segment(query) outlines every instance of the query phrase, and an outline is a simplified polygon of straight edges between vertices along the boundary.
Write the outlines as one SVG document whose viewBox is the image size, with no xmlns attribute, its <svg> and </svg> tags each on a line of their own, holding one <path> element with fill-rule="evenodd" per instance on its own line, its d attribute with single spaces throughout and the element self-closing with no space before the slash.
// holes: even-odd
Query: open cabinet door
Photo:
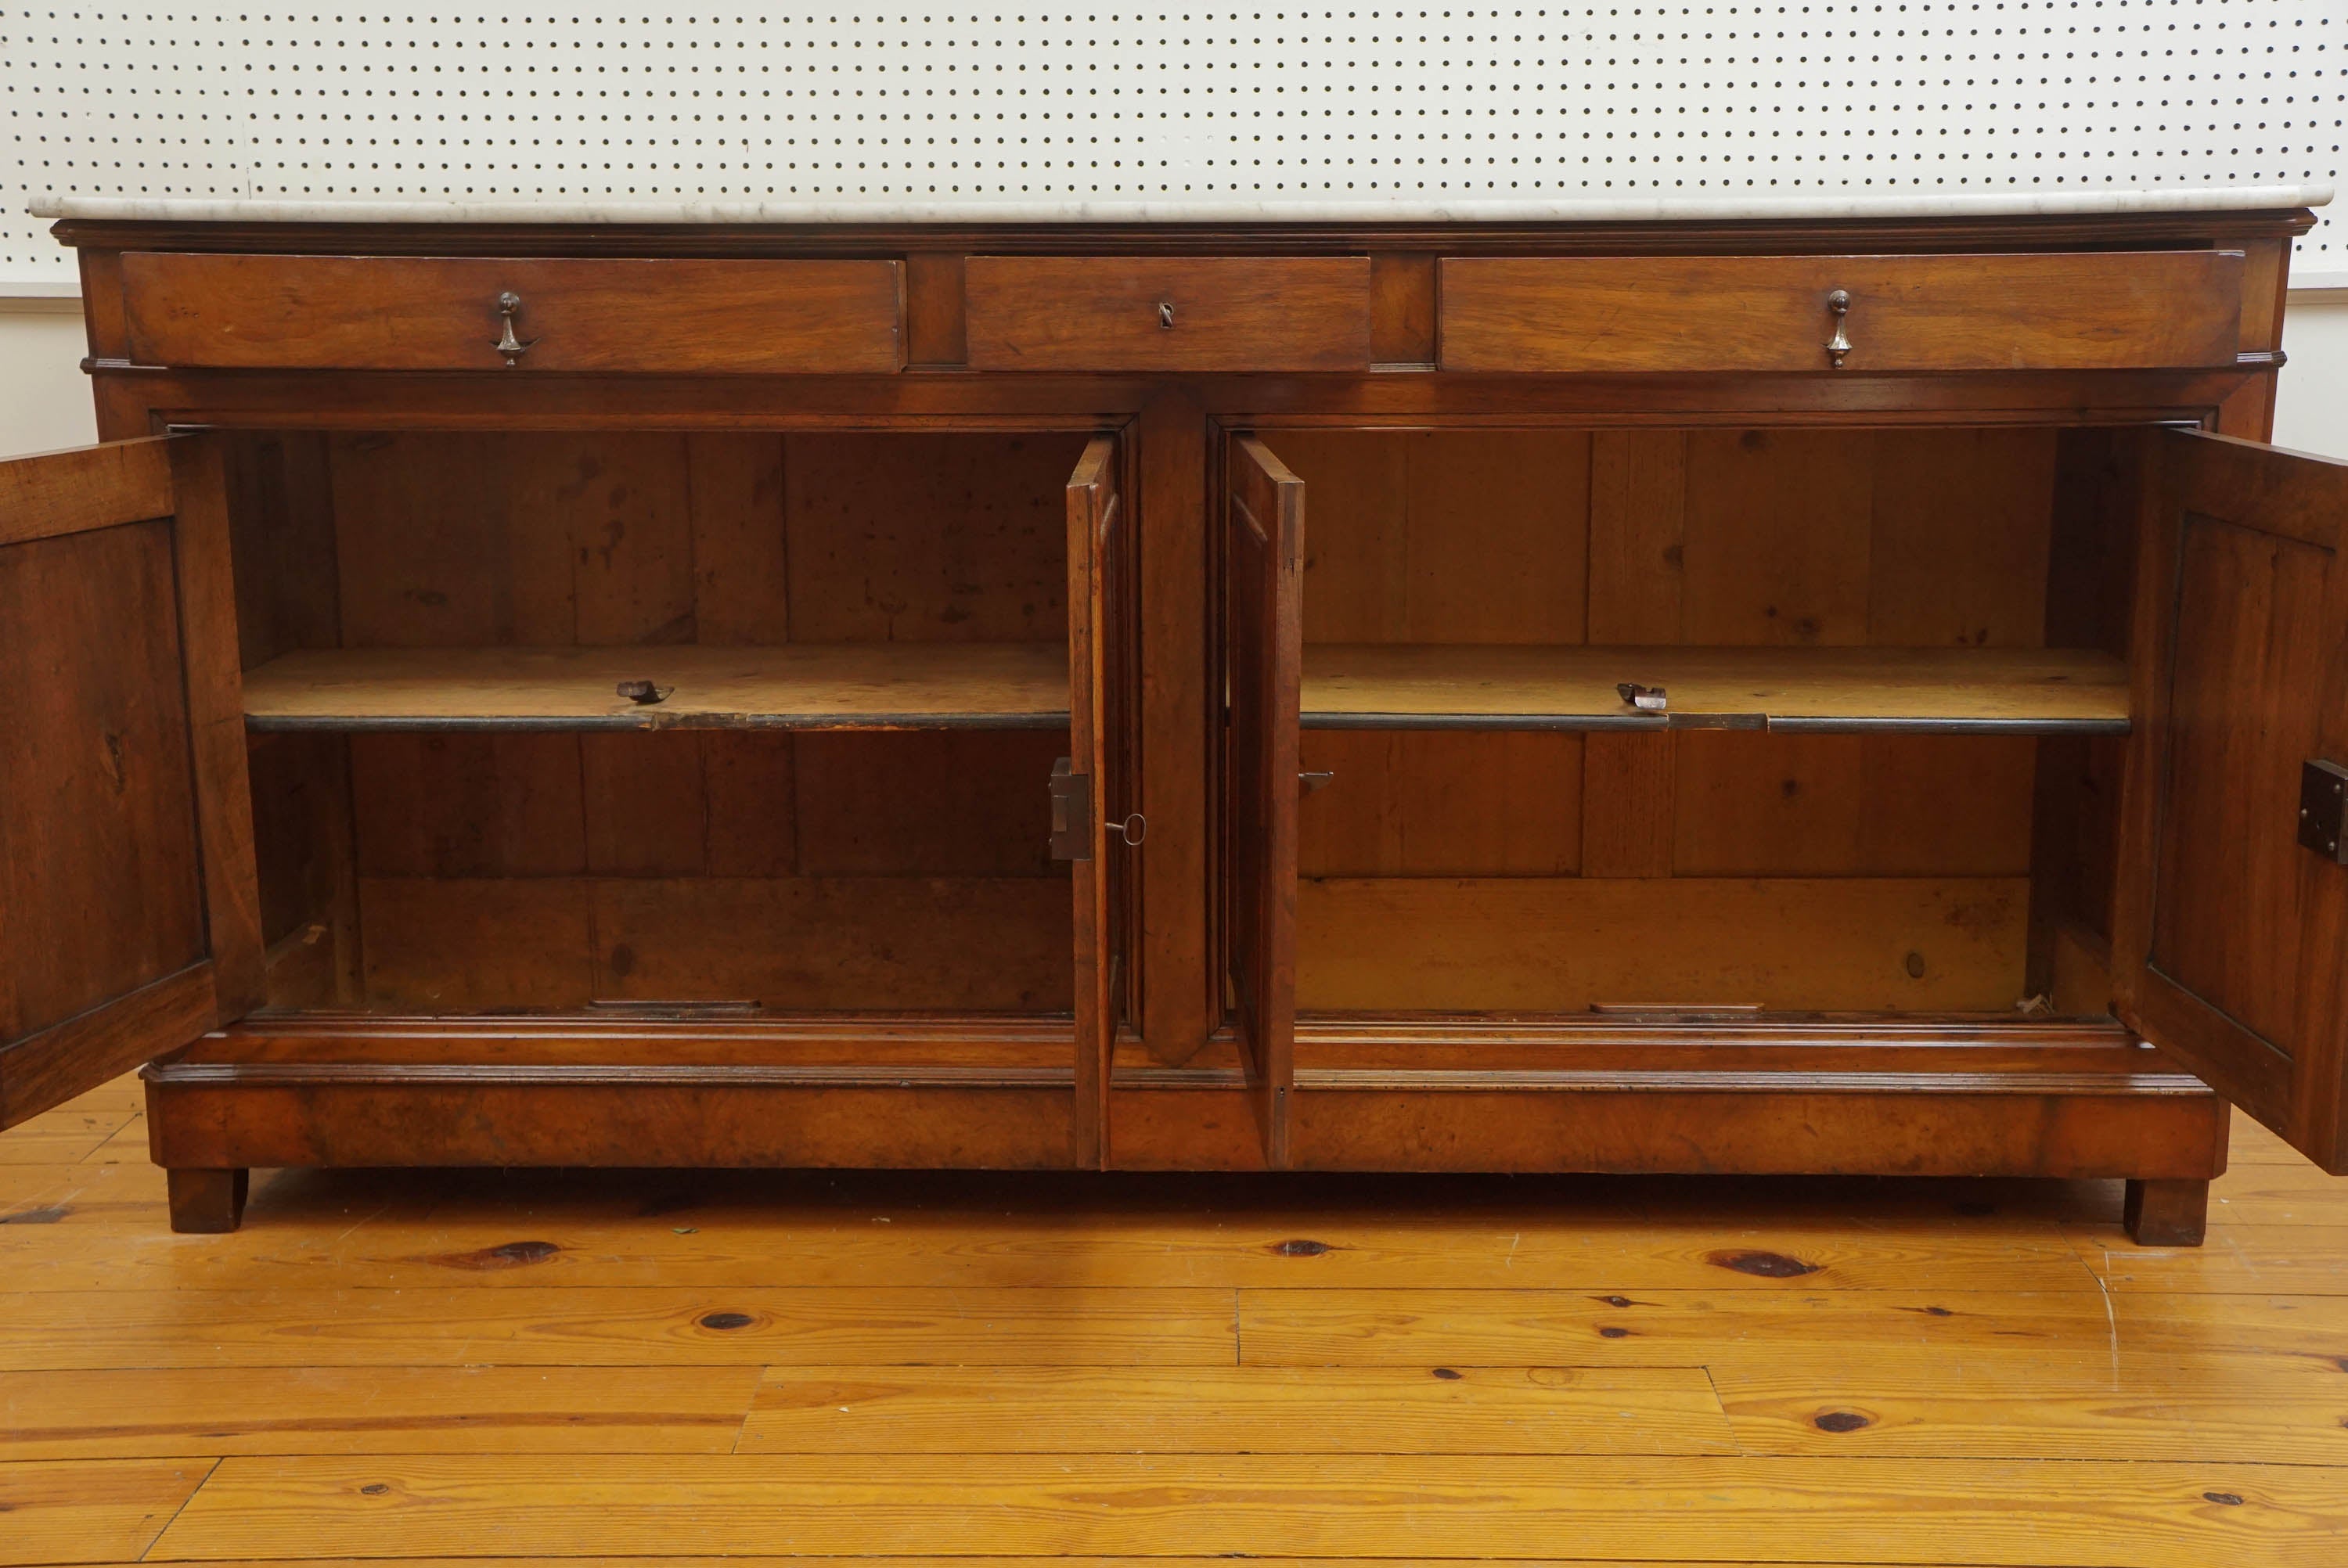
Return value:
<svg viewBox="0 0 2348 1568">
<path fill-rule="evenodd" d="M 2132 739 L 2120 890 L 2114 931 L 2115 985 L 2122 1019 L 2329 1171 L 2348 1170 L 2348 842 L 2338 825 L 2348 742 L 2348 466 L 2199 432 L 2158 432 L 2139 581 Z"/>
<path fill-rule="evenodd" d="M 225 497 L 219 451 L 206 439 L 188 437 L 143 439 L 0 463 L 0 689 L 9 699 L 0 757 L 0 1125 L 14 1124 L 193 1039 L 252 1006 L 263 972 Z"/>
<path fill-rule="evenodd" d="M 1240 1044 L 1272 1168 L 1287 1166 L 1287 1092 L 1291 1084 L 1295 1006 L 1303 526 L 1304 486 L 1260 440 L 1241 436 L 1230 442 L 1225 463 L 1226 602 L 1230 790 L 1226 931 Z"/>
<path fill-rule="evenodd" d="M 1055 853 L 1073 861 L 1077 1103 L 1072 1158 L 1080 1166 L 1098 1168 L 1107 1158 L 1107 1094 L 1119 1012 L 1121 929 L 1117 906 L 1122 881 L 1110 848 L 1131 836 L 1129 823 L 1112 817 L 1121 804 L 1122 644 L 1112 620 L 1130 531 L 1121 493 L 1118 442 L 1107 435 L 1088 443 L 1069 481 L 1066 494 L 1072 757 L 1055 783 Z"/>
</svg>

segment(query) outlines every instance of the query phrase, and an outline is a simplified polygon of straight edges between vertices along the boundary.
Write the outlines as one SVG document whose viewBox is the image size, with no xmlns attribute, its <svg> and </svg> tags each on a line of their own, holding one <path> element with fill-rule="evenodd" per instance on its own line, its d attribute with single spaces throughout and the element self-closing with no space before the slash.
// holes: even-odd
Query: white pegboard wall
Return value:
<svg viewBox="0 0 2348 1568">
<path fill-rule="evenodd" d="M 23 209 L 35 195 L 436 198 L 851 199 L 1704 195 L 2331 182 L 2348 117 L 2348 0 L 1838 0 L 1771 5 L 823 10 L 711 15 L 572 10 L 558 15 L 0 7 L 0 287 L 69 285 L 70 258 Z M 2348 235 L 2325 223 L 2302 242 L 2296 282 L 2348 283 Z"/>
</svg>

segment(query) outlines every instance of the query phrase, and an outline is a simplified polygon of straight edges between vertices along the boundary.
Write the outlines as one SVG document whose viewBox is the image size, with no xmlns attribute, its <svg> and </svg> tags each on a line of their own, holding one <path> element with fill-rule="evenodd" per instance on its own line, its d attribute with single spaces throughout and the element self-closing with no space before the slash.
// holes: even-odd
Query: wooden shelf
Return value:
<svg viewBox="0 0 2348 1568">
<path fill-rule="evenodd" d="M 319 651 L 294 652 L 245 673 L 244 705 L 249 727 L 262 731 L 334 730 L 781 728 L 816 730 L 1057 729 L 1069 723 L 1069 666 L 1066 649 L 1055 643 L 867 643 L 759 647 L 507 648 Z M 640 704 L 618 694 L 618 683 L 635 679 L 674 690 L 657 703 Z"/>
<path fill-rule="evenodd" d="M 2129 727 L 2127 676 L 2121 661 L 2102 652 L 2077 650 L 1378 645 L 1310 645 L 1303 655 L 1303 722 L 1306 728 L 1627 729 L 1741 728 L 1808 731 L 2024 733 L 2125 733 Z M 1615 687 L 1623 681 L 1666 688 L 1670 706 L 1663 715 L 1641 712 L 1624 703 Z"/>
</svg>

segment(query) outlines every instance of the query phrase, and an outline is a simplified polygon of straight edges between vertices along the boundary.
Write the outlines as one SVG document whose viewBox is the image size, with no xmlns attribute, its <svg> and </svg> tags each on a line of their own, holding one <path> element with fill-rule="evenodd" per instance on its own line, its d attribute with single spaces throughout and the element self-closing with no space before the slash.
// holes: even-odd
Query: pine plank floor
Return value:
<svg viewBox="0 0 2348 1568">
<path fill-rule="evenodd" d="M 2348 1563 L 2348 1191 L 2243 1121 L 2204 1249 L 2138 1250 L 2120 1233 L 2117 1184 L 1516 1179 L 983 1178 L 857 1173 L 259 1173 L 245 1229 L 227 1238 L 170 1235 L 133 1081 L 125 1079 L 0 1137 L 0 1563 L 375 1562 L 411 1568 L 618 1562 L 734 1568 L 1202 1568 L 1249 1556 L 1294 1564 L 1847 1564 L 1853 1568 L 2342 1568 Z"/>
</svg>

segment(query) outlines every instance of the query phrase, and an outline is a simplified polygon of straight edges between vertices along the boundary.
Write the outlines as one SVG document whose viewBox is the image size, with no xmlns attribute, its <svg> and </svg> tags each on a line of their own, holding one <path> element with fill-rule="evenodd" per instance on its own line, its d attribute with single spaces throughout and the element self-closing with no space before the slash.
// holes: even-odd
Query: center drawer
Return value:
<svg viewBox="0 0 2348 1568">
<path fill-rule="evenodd" d="M 901 262 L 886 260 L 693 260 L 350 257 L 130 252 L 121 258 L 130 354 L 139 364 L 203 367 L 665 372 L 716 374 L 892 373 L 903 367 Z"/>
<path fill-rule="evenodd" d="M 1370 363 L 1370 263 L 1367 257 L 1067 257 L 973 256 L 966 264 L 968 358 L 980 370 L 1267 372 L 1365 370 Z"/>
</svg>

